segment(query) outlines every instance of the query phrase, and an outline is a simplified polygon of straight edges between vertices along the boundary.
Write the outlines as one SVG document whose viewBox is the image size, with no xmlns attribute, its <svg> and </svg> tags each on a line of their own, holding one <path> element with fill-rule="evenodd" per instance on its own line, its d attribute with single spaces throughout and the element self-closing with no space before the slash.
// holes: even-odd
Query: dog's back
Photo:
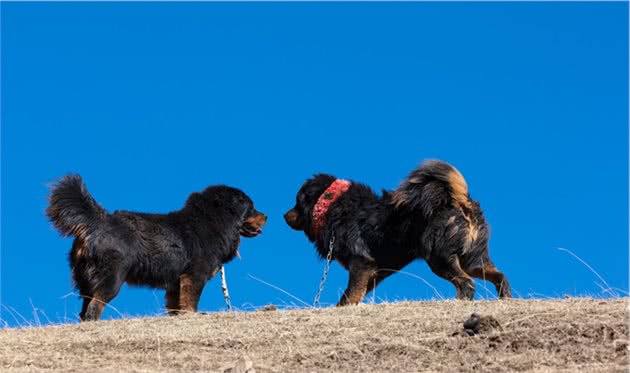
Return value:
<svg viewBox="0 0 630 373">
<path fill-rule="evenodd" d="M 110 230 L 104 238 L 107 242 L 95 242 L 96 249 L 102 248 L 103 251 L 115 249 L 122 252 L 127 263 L 125 282 L 130 284 L 143 285 L 159 288 L 164 288 L 170 283 L 177 281 L 178 276 L 190 261 L 190 256 L 177 223 L 179 219 L 173 214 L 152 214 L 127 211 L 116 211 L 111 215 Z M 101 252 L 100 255 L 107 255 L 107 252 Z"/>
</svg>

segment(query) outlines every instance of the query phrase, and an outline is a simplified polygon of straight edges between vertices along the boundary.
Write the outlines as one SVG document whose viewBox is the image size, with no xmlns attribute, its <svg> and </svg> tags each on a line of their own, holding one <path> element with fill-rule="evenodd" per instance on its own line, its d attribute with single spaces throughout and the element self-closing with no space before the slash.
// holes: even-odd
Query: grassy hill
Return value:
<svg viewBox="0 0 630 373">
<path fill-rule="evenodd" d="M 52 370 L 80 372 L 157 371 L 223 371 L 244 357 L 253 363 L 256 372 L 465 371 L 512 372 L 516 371 L 547 372 L 627 371 L 629 352 L 628 299 L 573 298 L 558 300 L 524 300 L 481 302 L 444 301 L 438 302 L 409 302 L 336 308 L 200 314 L 171 317 L 127 319 L 35 328 L 0 330 L 0 372 Z M 482 316 L 480 332 L 471 336 L 464 331 L 463 323 L 474 311 Z"/>
</svg>

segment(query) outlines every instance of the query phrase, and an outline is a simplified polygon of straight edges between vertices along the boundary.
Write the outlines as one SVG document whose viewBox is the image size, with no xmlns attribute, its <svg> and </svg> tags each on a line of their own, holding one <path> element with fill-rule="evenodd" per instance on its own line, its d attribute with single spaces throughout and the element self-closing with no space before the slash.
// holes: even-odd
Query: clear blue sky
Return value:
<svg viewBox="0 0 630 373">
<path fill-rule="evenodd" d="M 70 172 L 81 173 L 94 197 L 106 208 L 165 213 L 180 208 L 189 193 L 219 182 L 242 188 L 271 219 L 262 237 L 242 240 L 241 257 L 226 266 L 234 305 L 246 309 L 271 303 L 285 305 L 296 301 L 248 276 L 255 276 L 311 303 L 324 266 L 304 236 L 285 225 L 281 215 L 294 204 L 295 193 L 305 178 L 319 171 L 367 183 L 376 189 L 395 188 L 403 177 L 424 158 L 439 158 L 452 163 L 467 177 L 472 196 L 480 202 L 492 227 L 491 256 L 511 281 L 516 296 L 602 295 L 595 276 L 577 260 L 556 248 L 567 247 L 594 267 L 612 287 L 628 290 L 628 3 L 399 3 L 395 4 L 289 3 L 136 3 L 30 4 L 2 3 L 2 160 L 1 317 L 12 325 L 17 324 L 3 306 L 12 307 L 32 322 L 33 306 L 44 311 L 52 322 L 75 317 L 81 305 L 72 293 L 67 255 L 72 240 L 61 238 L 44 217 L 48 182 Z M 128 316 L 163 313 L 163 291 L 125 287 L 111 305 Z M 431 299 L 434 291 L 417 278 L 398 273 L 377 288 L 376 300 Z M 335 303 L 346 284 L 347 273 L 335 263 L 322 298 L 324 303 Z M 453 286 L 432 274 L 424 262 L 416 262 L 404 270 L 430 281 L 445 297 L 454 297 Z M 199 308 L 212 311 L 224 308 L 218 278 L 207 284 Z M 479 286 L 480 297 L 495 296 Z M 103 317 L 119 317 L 111 309 Z"/>
</svg>

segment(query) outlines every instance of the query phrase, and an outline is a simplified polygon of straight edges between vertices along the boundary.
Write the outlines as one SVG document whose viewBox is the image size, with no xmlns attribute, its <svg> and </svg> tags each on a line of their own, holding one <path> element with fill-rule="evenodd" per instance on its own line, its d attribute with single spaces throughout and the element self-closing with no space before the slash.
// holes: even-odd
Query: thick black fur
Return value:
<svg viewBox="0 0 630 373">
<path fill-rule="evenodd" d="M 318 174 L 305 182 L 297 194 L 295 206 L 285 214 L 285 220 L 294 229 L 304 231 L 309 240 L 314 243 L 320 256 L 324 259 L 328 253 L 330 239 L 334 232 L 335 240 L 333 257 L 350 272 L 348 287 L 338 305 L 358 303 L 370 291 L 389 275 L 401 269 L 415 259 L 425 259 L 433 272 L 455 284 L 458 298 L 472 299 L 474 295 L 474 283 L 469 276 L 481 278 L 492 281 L 501 297 L 511 297 L 509 285 L 506 277 L 493 266 L 488 253 L 489 228 L 478 203 L 470 198 L 465 181 L 454 167 L 442 161 L 428 161 L 413 171 L 397 190 L 390 192 L 384 191 L 380 197 L 364 184 L 353 182 L 350 187 L 328 210 L 326 224 L 315 235 L 312 224 L 313 208 L 320 196 L 336 178 L 327 174 Z"/>
<path fill-rule="evenodd" d="M 199 193 L 192 193 L 181 210 L 165 214 L 154 214 L 119 211 L 109 214 L 92 198 L 79 175 L 67 175 L 60 180 L 51 188 L 50 203 L 45 213 L 63 236 L 76 236 L 69 256 L 73 279 L 84 301 L 80 316 L 81 320 L 95 320 L 99 318 L 105 304 L 116 296 L 124 282 L 131 284 L 166 289 L 167 308 L 172 315 L 180 310 L 195 311 L 204 285 L 222 265 L 236 257 L 241 235 L 251 237 L 256 236 L 266 221 L 266 216 L 256 210 L 251 199 L 240 190 L 226 186 L 212 186 Z"/>
</svg>

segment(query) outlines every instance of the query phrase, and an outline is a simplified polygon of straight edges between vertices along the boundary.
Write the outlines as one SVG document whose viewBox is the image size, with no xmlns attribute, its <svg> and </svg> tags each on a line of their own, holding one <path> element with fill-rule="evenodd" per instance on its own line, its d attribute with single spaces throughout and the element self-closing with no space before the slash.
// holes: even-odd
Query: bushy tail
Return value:
<svg viewBox="0 0 630 373">
<path fill-rule="evenodd" d="M 71 174 L 64 177 L 57 181 L 51 188 L 51 193 L 49 197 L 49 205 L 46 210 L 46 214 L 50 220 L 63 236 L 73 236 L 85 239 L 94 225 L 99 223 L 106 217 L 107 213 L 94 199 L 89 193 L 83 183 L 81 176 Z"/>
<path fill-rule="evenodd" d="M 393 194 L 392 203 L 399 209 L 422 211 L 425 219 L 429 219 L 433 214 L 444 208 L 453 207 L 461 209 L 466 219 L 474 219 L 473 206 L 468 192 L 468 188 L 465 180 L 461 174 L 456 168 L 445 162 L 434 160 L 422 162 L 421 166 L 412 171 Z"/>
</svg>

